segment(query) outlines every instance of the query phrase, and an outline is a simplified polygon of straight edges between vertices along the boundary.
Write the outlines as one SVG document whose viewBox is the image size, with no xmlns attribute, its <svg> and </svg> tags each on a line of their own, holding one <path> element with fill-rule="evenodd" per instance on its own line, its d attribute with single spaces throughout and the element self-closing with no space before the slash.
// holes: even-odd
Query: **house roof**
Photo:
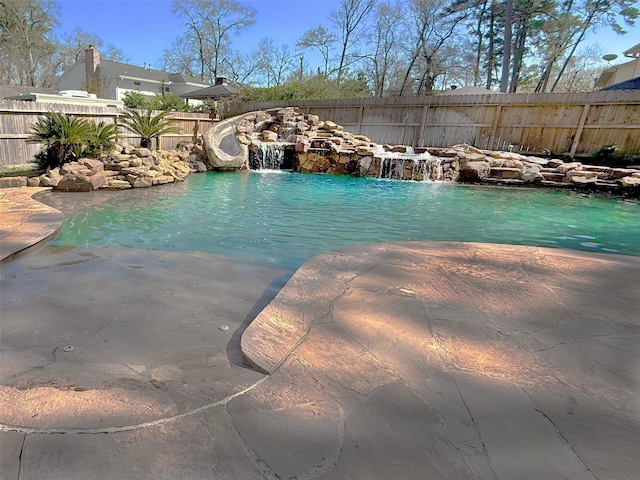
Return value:
<svg viewBox="0 0 640 480">
<path fill-rule="evenodd" d="M 640 55 L 640 43 L 623 52 L 624 57 L 639 57 Z"/>
<path fill-rule="evenodd" d="M 198 78 L 183 74 L 173 74 L 158 70 L 106 60 L 101 60 L 99 66 L 100 71 L 102 75 L 109 75 L 115 77 L 127 77 L 150 81 L 160 83 L 193 83 L 199 85 L 208 85 L 208 83 Z"/>
<path fill-rule="evenodd" d="M 0 85 L 0 99 L 7 97 L 20 95 L 25 94 L 34 94 L 38 93 L 55 94 L 57 93 L 57 90 L 52 88 L 44 88 L 24 86 L 20 86 Z"/>
<path fill-rule="evenodd" d="M 602 88 L 602 90 L 640 90 L 640 76 L 632 79 Z"/>
<path fill-rule="evenodd" d="M 214 99 L 226 97 L 233 95 L 239 92 L 240 89 L 240 85 L 234 82 L 229 83 L 218 84 L 179 95 L 187 99 L 203 99 L 210 98 Z"/>
</svg>

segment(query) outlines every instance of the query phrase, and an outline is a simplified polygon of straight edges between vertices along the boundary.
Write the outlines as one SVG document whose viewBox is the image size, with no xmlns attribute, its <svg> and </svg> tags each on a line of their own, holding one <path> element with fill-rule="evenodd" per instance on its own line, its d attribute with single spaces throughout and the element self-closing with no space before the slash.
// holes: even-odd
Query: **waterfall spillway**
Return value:
<svg viewBox="0 0 640 480">
<path fill-rule="evenodd" d="M 415 154 L 409 146 L 405 153 L 393 152 L 387 152 L 380 148 L 374 153 L 375 157 L 380 159 L 380 169 L 379 178 L 385 179 L 404 180 L 427 181 L 437 181 L 443 179 L 442 159 L 434 157 L 427 152 Z"/>
<path fill-rule="evenodd" d="M 254 144 L 254 148 L 250 149 L 249 154 L 249 166 L 251 170 L 279 170 L 288 168 L 292 168 L 288 164 L 286 152 L 286 148 L 291 144 L 280 142 L 262 142 Z"/>
</svg>

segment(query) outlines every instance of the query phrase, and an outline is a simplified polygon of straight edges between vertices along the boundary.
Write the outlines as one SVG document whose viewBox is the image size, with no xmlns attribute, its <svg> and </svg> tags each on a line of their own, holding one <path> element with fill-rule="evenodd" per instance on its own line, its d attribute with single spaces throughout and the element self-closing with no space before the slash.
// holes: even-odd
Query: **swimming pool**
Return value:
<svg viewBox="0 0 640 480">
<path fill-rule="evenodd" d="M 634 200 L 541 189 L 501 188 L 442 183 L 389 181 L 342 176 L 297 174 L 286 172 L 252 172 L 242 173 L 209 173 L 189 176 L 186 182 L 162 187 L 118 192 L 92 192 L 94 205 L 81 209 L 67 219 L 51 245 L 97 247 L 102 246 L 180 251 L 203 251 L 294 269 L 315 255 L 349 245 L 377 242 L 415 240 L 485 242 L 565 248 L 598 252 L 640 255 L 640 202 Z"/>
</svg>

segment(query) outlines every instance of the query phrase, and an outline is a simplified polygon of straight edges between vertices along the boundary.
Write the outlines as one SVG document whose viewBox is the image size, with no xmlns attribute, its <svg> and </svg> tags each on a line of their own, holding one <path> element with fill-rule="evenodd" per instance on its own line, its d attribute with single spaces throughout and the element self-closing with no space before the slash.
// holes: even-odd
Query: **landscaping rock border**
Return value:
<svg viewBox="0 0 640 480">
<path fill-rule="evenodd" d="M 71 192 L 76 191 L 92 191 L 100 189 L 119 190 L 134 188 L 144 188 L 183 180 L 190 173 L 207 171 L 206 163 L 206 154 L 200 140 L 196 142 L 182 142 L 173 150 L 166 151 L 135 147 L 128 144 L 116 145 L 109 155 L 100 159 L 81 158 L 76 161 L 65 164 L 37 177 L 10 177 L 0 178 L 0 188 L 9 187 L 51 187 L 55 190 Z"/>
</svg>

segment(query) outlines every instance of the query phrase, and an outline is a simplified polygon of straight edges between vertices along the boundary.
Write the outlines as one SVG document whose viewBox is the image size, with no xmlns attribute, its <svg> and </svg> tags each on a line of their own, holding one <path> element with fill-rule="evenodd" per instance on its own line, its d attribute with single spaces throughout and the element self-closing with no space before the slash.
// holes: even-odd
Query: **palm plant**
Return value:
<svg viewBox="0 0 640 480">
<path fill-rule="evenodd" d="M 146 148 L 150 148 L 152 139 L 168 133 L 181 133 L 178 129 L 172 125 L 172 121 L 168 118 L 169 112 L 164 111 L 152 116 L 152 110 L 148 109 L 143 112 L 137 110 L 127 109 L 121 123 L 127 129 L 141 137 L 141 147 Z"/>
<path fill-rule="evenodd" d="M 88 139 L 87 146 L 84 154 L 89 157 L 100 157 L 104 151 L 113 147 L 118 133 L 118 129 L 117 124 L 111 123 L 100 122 L 97 124 L 91 124 L 92 129 L 91 138 Z"/>
<path fill-rule="evenodd" d="M 57 112 L 49 112 L 43 117 L 39 118 L 37 122 L 31 125 L 31 133 L 27 141 L 31 143 L 42 143 L 43 149 L 36 156 L 36 161 L 40 169 L 55 168 L 71 160 L 80 154 L 92 136 L 93 125 L 85 119 Z"/>
</svg>

